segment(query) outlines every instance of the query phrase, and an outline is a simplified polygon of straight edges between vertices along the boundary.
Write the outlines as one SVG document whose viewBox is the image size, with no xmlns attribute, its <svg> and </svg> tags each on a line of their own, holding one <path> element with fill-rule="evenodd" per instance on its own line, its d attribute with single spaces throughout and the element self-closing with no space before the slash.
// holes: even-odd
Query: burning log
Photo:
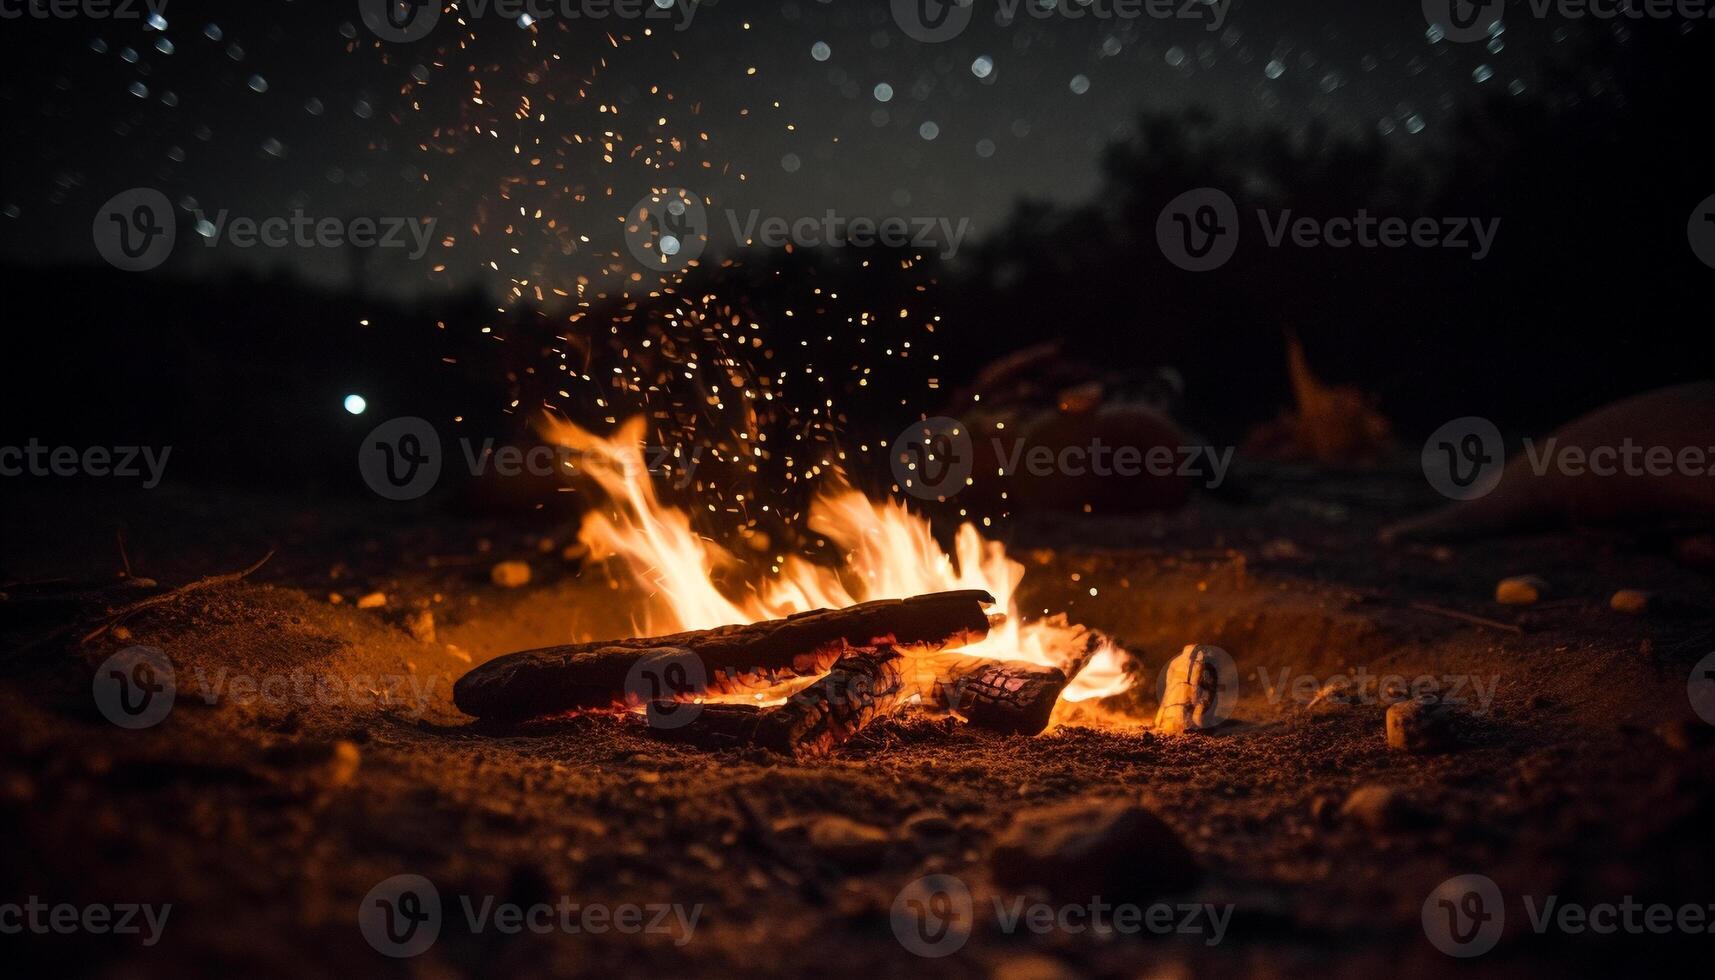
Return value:
<svg viewBox="0 0 1715 980">
<path fill-rule="evenodd" d="M 962 715 L 970 724 L 1003 733 L 1037 735 L 1047 727 L 1054 707 L 1070 679 L 1062 669 L 1024 662 L 991 660 L 974 657 L 953 657 L 938 665 L 934 682 L 929 686 L 927 700 L 933 705 Z"/>
<path fill-rule="evenodd" d="M 966 656 L 939 656 L 922 659 L 919 686 L 929 704 L 958 714 L 974 725 L 1001 733 L 1035 735 L 1044 730 L 1065 687 L 1083 670 L 1104 643 L 1112 642 L 1103 632 L 1069 624 L 1063 613 L 1049 619 L 1070 632 L 1064 669 L 1021 661 L 1002 661 Z"/>
<path fill-rule="evenodd" d="M 841 658 L 823 678 L 794 695 L 771 715 L 770 724 L 777 726 L 790 753 L 801 756 L 823 756 L 846 741 L 870 723 L 893 712 L 905 697 L 904 658 L 894 649 L 857 652 Z"/>
<path fill-rule="evenodd" d="M 854 651 L 871 651 L 896 645 L 941 650 L 956 648 L 985 638 L 991 625 L 984 608 L 995 600 L 984 590 L 961 590 L 898 600 L 871 601 L 840 610 L 812 610 L 779 620 L 683 632 L 668 636 L 564 645 L 504 655 L 471 670 L 454 685 L 454 703 L 467 714 L 489 719 L 518 720 L 575 710 L 641 705 L 654 700 L 689 700 L 703 696 L 729 696 L 765 690 L 790 679 L 822 675 Z"/>
<path fill-rule="evenodd" d="M 905 678 L 905 657 L 890 647 L 850 653 L 840 658 L 825 676 L 791 696 L 784 704 L 768 708 L 739 704 L 708 704 L 696 706 L 697 716 L 685 724 L 655 730 L 664 737 L 712 748 L 760 747 L 801 758 L 826 755 L 872 722 L 893 712 L 909 693 Z"/>
</svg>

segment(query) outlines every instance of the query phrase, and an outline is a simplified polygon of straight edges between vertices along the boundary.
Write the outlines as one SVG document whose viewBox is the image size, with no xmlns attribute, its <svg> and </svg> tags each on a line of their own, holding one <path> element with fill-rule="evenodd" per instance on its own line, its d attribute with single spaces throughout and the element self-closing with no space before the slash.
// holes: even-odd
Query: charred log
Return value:
<svg viewBox="0 0 1715 980">
<path fill-rule="evenodd" d="M 892 648 L 853 652 L 839 659 L 825 676 L 794 694 L 782 705 L 767 707 L 738 704 L 708 704 L 695 706 L 696 715 L 686 723 L 652 727 L 660 737 L 710 748 L 759 747 L 800 758 L 827 755 L 869 724 L 893 712 L 908 695 L 904 666 L 905 658 Z M 687 706 L 676 704 L 678 711 Z"/>
<path fill-rule="evenodd" d="M 837 610 L 812 610 L 781 620 L 692 631 L 667 636 L 566 645 L 508 654 L 472 669 L 454 685 L 454 701 L 467 715 L 504 720 L 517 720 L 575 710 L 640 705 L 655 700 L 689 700 L 708 695 L 723 696 L 753 693 L 792 679 L 821 675 L 850 653 L 898 645 L 933 650 L 954 649 L 984 638 L 991 624 L 984 609 L 994 598 L 982 590 L 963 590 L 896 600 L 879 600 Z"/>
<path fill-rule="evenodd" d="M 1047 727 L 1053 709 L 1069 680 L 1065 672 L 1057 668 L 1023 662 L 986 660 L 980 657 L 950 658 L 929 690 L 928 700 L 934 705 L 962 716 L 973 725 L 1002 733 L 1036 735 Z"/>
</svg>

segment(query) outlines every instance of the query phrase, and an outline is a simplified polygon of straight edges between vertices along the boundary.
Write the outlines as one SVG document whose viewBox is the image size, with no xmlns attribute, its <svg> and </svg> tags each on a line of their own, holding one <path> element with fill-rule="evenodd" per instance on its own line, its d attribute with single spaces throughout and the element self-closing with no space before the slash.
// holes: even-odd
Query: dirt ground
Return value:
<svg viewBox="0 0 1715 980">
<path fill-rule="evenodd" d="M 116 935 L 0 935 L 8 960 L 65 975 L 764 976 L 1400 976 L 1642 973 L 1691 951 L 1706 959 L 1710 936 L 1538 935 L 1522 901 L 1714 903 L 1715 746 L 1686 696 L 1692 666 L 1715 649 L 1712 574 L 1676 559 L 1673 534 L 1566 533 L 1448 547 L 1380 547 L 1375 529 L 1429 501 L 1408 474 L 1330 477 L 1281 470 L 1255 479 L 1248 504 L 1200 503 L 1176 516 L 1022 521 L 1011 544 L 1029 567 L 1024 607 L 1057 609 L 1115 636 L 1153 668 L 1190 642 L 1220 645 L 1237 661 L 1240 697 L 1233 721 L 1213 733 L 1168 738 L 1142 726 L 1060 727 L 1036 738 L 1003 737 L 911 715 L 874 726 L 833 759 L 796 765 L 754 750 L 712 753 L 655 738 L 635 719 L 580 717 L 506 729 L 474 724 L 451 705 L 451 683 L 474 664 L 511 650 L 626 631 L 622 586 L 557 554 L 570 531 L 373 514 L 169 487 L 117 505 L 57 487 L 7 505 L 0 741 L 0 901 L 172 903 L 158 944 Z M 1021 809 L 1077 799 L 1139 800 L 1176 831 L 1204 869 L 1201 884 L 1166 901 L 1233 907 L 1224 934 L 1110 935 L 998 928 L 989 856 Z M 1372 675 L 1455 677 L 1493 695 L 1465 712 L 1457 749 L 1418 756 L 1388 749 L 1382 703 L 1314 705 L 1277 690 L 1284 676 L 1321 682 L 1361 667 Z M 690 933 L 472 933 L 459 901 L 702 906 Z M 935 871 L 959 876 L 975 898 L 979 921 L 965 948 L 943 959 L 920 959 L 896 940 L 889 911 L 906 883 Z M 97 664 L 134 643 L 157 647 L 172 659 L 177 699 L 161 724 L 132 732 L 105 721 L 90 694 Z M 419 957 L 392 960 L 370 949 L 357 912 L 376 883 L 405 872 L 432 880 L 447 914 L 438 941 Z M 1468 872 L 1492 877 L 1506 897 L 1505 932 L 1491 953 L 1451 960 L 1425 937 L 1424 902 L 1444 879 Z M 275 556 L 249 579 L 159 605 L 80 645 L 103 611 L 160 590 L 118 583 L 114 527 L 125 526 L 132 571 L 169 587 Z M 1534 606 L 1501 606 L 1492 599 L 1499 578 L 1531 572 L 1553 591 Z M 1343 813 L 1349 794 L 1368 785 L 1396 791 L 1384 814 Z M 536 573 L 522 589 L 493 586 L 488 569 L 500 559 L 528 560 Z M 1657 603 L 1640 616 L 1608 608 L 1616 588 L 1650 589 Z M 436 621 L 433 642 L 411 635 L 407 619 L 427 607 Z M 385 606 L 358 609 L 356 599 L 379 590 Z M 1148 863 L 1129 870 L 1148 891 Z"/>
</svg>

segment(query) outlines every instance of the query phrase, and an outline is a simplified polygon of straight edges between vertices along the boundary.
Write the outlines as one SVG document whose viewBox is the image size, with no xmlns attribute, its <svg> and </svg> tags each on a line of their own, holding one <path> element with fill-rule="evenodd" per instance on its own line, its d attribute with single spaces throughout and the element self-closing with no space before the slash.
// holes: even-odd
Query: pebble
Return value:
<svg viewBox="0 0 1715 980">
<path fill-rule="evenodd" d="M 1633 589 L 1621 589 L 1613 594 L 1610 600 L 1610 608 L 1618 612 L 1635 615 L 1645 613 L 1650 606 L 1651 594 L 1645 591 Z"/>
<path fill-rule="evenodd" d="M 1497 602 L 1508 605 L 1530 605 L 1539 601 L 1548 593 L 1548 585 L 1546 581 L 1533 575 L 1504 578 L 1496 587 L 1495 598 Z"/>
<path fill-rule="evenodd" d="M 1399 792 L 1389 787 L 1372 784 L 1357 788 L 1349 795 L 1340 812 L 1342 817 L 1354 820 L 1372 831 L 1384 831 L 1398 828 L 1405 823 L 1410 814 L 1409 804 Z"/>
<path fill-rule="evenodd" d="M 905 820 L 903 826 L 906 832 L 913 836 L 937 837 L 952 835 L 955 830 L 954 823 L 941 811 L 926 810 L 917 812 Z"/>
<path fill-rule="evenodd" d="M 1426 694 L 1396 703 L 1388 708 L 1386 716 L 1386 737 L 1389 747 L 1396 750 L 1415 753 L 1437 752 L 1449 748 L 1454 744 L 1454 713 L 1452 707 L 1435 696 Z"/>
<path fill-rule="evenodd" d="M 811 847 L 824 857 L 843 868 L 866 869 L 879 865 L 891 843 L 890 835 L 880 828 L 836 815 L 823 815 L 813 820 L 808 827 L 808 837 Z"/>
<path fill-rule="evenodd" d="M 529 583 L 531 579 L 531 568 L 526 562 L 513 560 L 496 563 L 491 569 L 491 581 L 497 586 L 504 588 L 519 588 Z"/>
<path fill-rule="evenodd" d="M 387 602 L 387 596 L 382 592 L 377 591 L 366 594 L 359 598 L 356 604 L 359 609 L 373 609 L 385 606 Z"/>
<path fill-rule="evenodd" d="M 405 625 L 407 630 L 414 639 L 423 644 L 431 644 L 436 642 L 436 625 L 432 611 L 425 609 L 421 609 L 408 614 L 405 619 Z"/>
<path fill-rule="evenodd" d="M 1683 719 L 1661 723 L 1654 730 L 1655 734 L 1669 747 L 1678 751 L 1688 751 L 1710 745 L 1715 743 L 1715 729 L 1708 725 Z"/>
<path fill-rule="evenodd" d="M 1196 884 L 1202 873 L 1195 857 L 1169 825 L 1140 804 L 1123 799 L 1077 801 L 1027 809 L 1020 812 L 996 844 L 989 861 L 995 882 L 1009 888 L 1040 887 L 1061 901 L 1089 903 L 1096 895 L 1108 901 L 1150 902 L 1162 896 L 1186 891 Z"/>
</svg>

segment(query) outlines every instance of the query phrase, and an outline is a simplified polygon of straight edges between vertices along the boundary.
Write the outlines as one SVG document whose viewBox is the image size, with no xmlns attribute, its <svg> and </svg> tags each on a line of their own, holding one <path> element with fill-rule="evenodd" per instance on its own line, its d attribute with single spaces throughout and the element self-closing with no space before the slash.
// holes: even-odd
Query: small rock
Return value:
<svg viewBox="0 0 1715 980">
<path fill-rule="evenodd" d="M 1675 555 L 1678 560 L 1687 565 L 1696 568 L 1715 568 L 1715 534 L 1699 534 L 1684 538 L 1676 544 Z"/>
<path fill-rule="evenodd" d="M 880 864 L 891 842 L 889 834 L 880 828 L 835 815 L 825 815 L 817 818 L 808 825 L 808 837 L 811 848 L 840 867 L 855 869 L 869 869 Z"/>
<path fill-rule="evenodd" d="M 531 579 L 531 568 L 526 562 L 514 560 L 498 562 L 491 569 L 491 581 L 497 586 L 504 588 L 519 588 L 529 583 Z"/>
<path fill-rule="evenodd" d="M 334 741 L 331 755 L 326 768 L 327 784 L 334 787 L 339 787 L 350 783 L 355 776 L 361 764 L 361 753 L 356 744 L 350 741 L 342 739 Z"/>
<path fill-rule="evenodd" d="M 914 837 L 935 838 L 951 836 L 955 831 L 955 826 L 945 814 L 939 811 L 925 810 L 912 815 L 904 821 L 903 826 L 907 834 Z"/>
<path fill-rule="evenodd" d="M 370 609 L 379 608 L 385 606 L 387 602 L 387 596 L 382 592 L 377 591 L 364 595 L 357 600 L 357 607 L 360 609 Z"/>
<path fill-rule="evenodd" d="M 994 880 L 1005 888 L 1041 887 L 1062 901 L 1088 903 L 1096 895 L 1108 901 L 1146 902 L 1193 887 L 1202 874 L 1196 859 L 1169 825 L 1138 803 L 1117 799 L 1065 803 L 1022 810 L 996 845 L 989 859 Z"/>
<path fill-rule="evenodd" d="M 405 619 L 405 626 L 410 635 L 420 643 L 431 644 L 436 641 L 436 625 L 432 610 L 422 609 L 408 614 Z"/>
<path fill-rule="evenodd" d="M 1341 816 L 1353 820 L 1373 831 L 1385 831 L 1399 828 L 1406 823 L 1411 813 L 1411 809 L 1406 799 L 1397 791 L 1389 787 L 1374 784 L 1361 787 L 1351 793 L 1341 808 Z"/>
<path fill-rule="evenodd" d="M 1546 581 L 1533 575 L 1504 578 L 1496 587 L 1495 598 L 1497 602 L 1509 605 L 1530 605 L 1539 601 L 1548 593 L 1548 585 Z"/>
<path fill-rule="evenodd" d="M 344 599 L 343 594 L 336 592 L 330 592 L 328 595 L 328 602 L 332 605 L 339 605 L 343 603 Z"/>
<path fill-rule="evenodd" d="M 1407 700 L 1399 701 L 1388 708 L 1386 716 L 1386 737 L 1388 745 L 1395 750 L 1417 753 L 1442 751 L 1454 745 L 1454 713 L 1452 707 L 1435 696 L 1426 694 Z"/>
<path fill-rule="evenodd" d="M 1686 719 L 1680 719 L 1659 724 L 1654 730 L 1656 735 L 1669 747 L 1678 751 L 1688 751 L 1715 743 L 1715 729 L 1708 725 Z"/>
<path fill-rule="evenodd" d="M 1648 611 L 1651 599 L 1651 594 L 1642 590 L 1628 589 L 1621 589 L 1613 594 L 1610 600 L 1610 608 L 1618 612 L 1636 615 Z"/>
</svg>

